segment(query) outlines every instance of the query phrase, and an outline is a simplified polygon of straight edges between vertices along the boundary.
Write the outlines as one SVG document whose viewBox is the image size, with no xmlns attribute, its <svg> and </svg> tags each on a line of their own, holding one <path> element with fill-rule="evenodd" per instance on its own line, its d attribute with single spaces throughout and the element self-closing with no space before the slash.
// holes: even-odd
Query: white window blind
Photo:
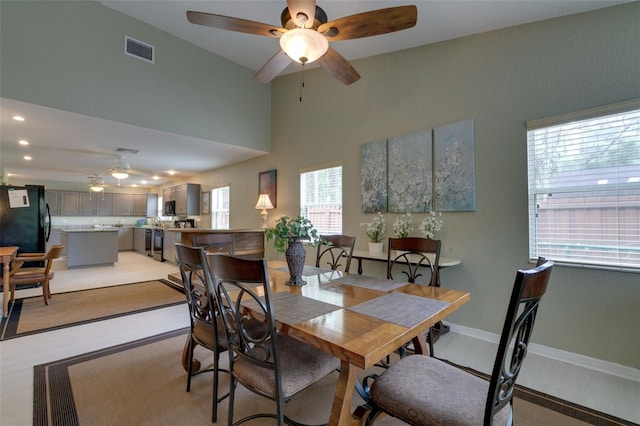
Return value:
<svg viewBox="0 0 640 426">
<path fill-rule="evenodd" d="M 229 186 L 212 189 L 211 194 L 211 204 L 210 209 L 212 217 L 211 218 L 211 225 L 213 229 L 229 229 Z"/>
<path fill-rule="evenodd" d="M 605 107 L 527 123 L 529 203 L 529 254 L 532 259 L 542 256 L 563 263 L 640 272 L 640 99 Z"/>
<path fill-rule="evenodd" d="M 310 171 L 304 171 L 300 173 L 300 188 L 301 216 L 310 220 L 316 230 L 321 234 L 342 234 L 342 166 L 331 166 Z"/>
</svg>

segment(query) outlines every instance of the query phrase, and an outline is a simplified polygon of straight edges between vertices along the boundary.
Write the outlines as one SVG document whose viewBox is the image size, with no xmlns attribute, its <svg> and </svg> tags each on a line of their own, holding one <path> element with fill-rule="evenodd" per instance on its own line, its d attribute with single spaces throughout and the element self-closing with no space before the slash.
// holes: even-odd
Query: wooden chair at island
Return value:
<svg viewBox="0 0 640 426">
<path fill-rule="evenodd" d="M 17 285 L 42 284 L 43 297 L 45 305 L 48 305 L 51 298 L 50 283 L 54 276 L 54 272 L 52 268 L 54 260 L 60 257 L 64 249 L 64 245 L 54 245 L 45 253 L 21 253 L 12 261 L 9 282 L 11 294 L 10 302 L 13 302 L 15 297 L 15 290 Z M 32 262 L 44 262 L 43 266 L 31 266 L 25 267 L 24 264 L 34 263 Z"/>
<path fill-rule="evenodd" d="M 513 398 L 516 381 L 526 355 L 540 302 L 546 290 L 554 263 L 540 258 L 535 268 L 517 271 L 490 380 L 486 380 L 438 359 L 422 355 L 411 355 L 399 360 L 378 376 L 372 375 L 365 377 L 362 387 L 368 390 L 367 401 L 361 409 L 370 410 L 365 425 L 371 425 L 379 414 L 383 412 L 415 426 L 438 424 L 474 425 L 511 425 L 513 421 Z"/>
<path fill-rule="evenodd" d="M 317 245 L 316 263 L 316 267 L 320 268 L 322 262 L 325 262 L 331 270 L 337 270 L 342 266 L 342 262 L 344 262 L 344 271 L 349 272 L 352 257 L 356 239 L 354 236 L 340 235 L 319 235 L 322 243 Z"/>
</svg>

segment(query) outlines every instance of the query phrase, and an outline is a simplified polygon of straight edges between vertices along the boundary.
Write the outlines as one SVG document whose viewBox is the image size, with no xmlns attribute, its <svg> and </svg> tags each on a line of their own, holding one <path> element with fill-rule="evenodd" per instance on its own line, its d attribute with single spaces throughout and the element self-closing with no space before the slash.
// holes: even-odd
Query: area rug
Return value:
<svg viewBox="0 0 640 426">
<path fill-rule="evenodd" d="M 159 335 L 41 365 L 34 366 L 34 392 L 33 425 L 110 425 L 207 424 L 211 423 L 212 377 L 210 373 L 192 377 L 191 391 L 186 393 L 186 374 L 181 365 L 181 352 L 189 329 L 181 329 Z M 578 426 L 590 424 L 607 425 L 624 425 L 631 424 L 522 388 L 518 391 L 534 394 L 539 399 L 517 397 L 514 401 L 514 421 L 519 426 L 557 425 Z M 338 374 L 334 373 L 290 400 L 285 406 L 285 414 L 296 421 L 311 424 L 327 423 Z M 260 397 L 239 386 L 236 396 L 235 420 L 246 415 L 258 412 L 274 412 L 273 402 Z M 227 424 L 228 399 L 219 404 L 218 424 Z M 213 362 L 209 352 L 199 348 L 196 356 L 205 368 Z M 591 416 L 580 420 L 572 417 L 562 408 L 569 406 Z M 383 416 L 375 426 L 404 425 L 399 420 Z M 227 374 L 220 374 L 220 395 L 228 389 Z M 267 419 L 258 419 L 245 424 L 250 425 L 270 425 L 276 423 Z M 355 393 L 352 409 L 363 402 Z M 226 367 L 228 359 L 224 352 L 220 362 Z M 539 405 L 540 398 L 547 400 L 543 405 Z"/>
<path fill-rule="evenodd" d="M 125 315 L 186 303 L 186 299 L 182 290 L 167 280 L 154 280 L 94 289 L 54 294 L 48 305 L 44 304 L 42 296 L 38 296 L 22 299 L 18 299 L 10 306 L 8 318 L 2 320 L 0 340 L 4 340 L 53 330 L 105 319 L 109 319 Z"/>
</svg>

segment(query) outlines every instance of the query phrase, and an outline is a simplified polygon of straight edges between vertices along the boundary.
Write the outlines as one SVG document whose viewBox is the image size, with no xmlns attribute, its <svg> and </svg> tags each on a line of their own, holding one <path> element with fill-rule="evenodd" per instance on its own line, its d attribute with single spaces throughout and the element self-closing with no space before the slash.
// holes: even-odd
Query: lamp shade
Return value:
<svg viewBox="0 0 640 426">
<path fill-rule="evenodd" d="M 321 34 L 314 30 L 302 28 L 294 28 L 283 34 L 280 39 L 280 45 L 283 51 L 293 60 L 302 64 L 314 62 L 326 53 L 329 47 L 327 39 Z"/>
<path fill-rule="evenodd" d="M 257 203 L 255 207 L 255 209 L 273 209 L 274 207 L 270 199 L 268 194 L 260 194 Z"/>
</svg>

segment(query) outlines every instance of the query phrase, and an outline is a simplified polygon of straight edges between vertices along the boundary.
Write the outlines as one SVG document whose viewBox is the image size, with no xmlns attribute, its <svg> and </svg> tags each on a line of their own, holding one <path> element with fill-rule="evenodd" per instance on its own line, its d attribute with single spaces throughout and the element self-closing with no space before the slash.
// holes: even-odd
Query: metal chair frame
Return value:
<svg viewBox="0 0 640 426">
<path fill-rule="evenodd" d="M 320 264 L 324 259 L 329 259 L 331 260 L 325 263 L 333 270 L 339 269 L 341 265 L 340 261 L 346 258 L 344 271 L 349 272 L 353 252 L 356 238 L 352 236 L 342 235 L 321 235 L 320 238 L 323 243 L 319 244 L 317 248 L 316 263 L 315 267 L 321 267 Z"/>
</svg>

